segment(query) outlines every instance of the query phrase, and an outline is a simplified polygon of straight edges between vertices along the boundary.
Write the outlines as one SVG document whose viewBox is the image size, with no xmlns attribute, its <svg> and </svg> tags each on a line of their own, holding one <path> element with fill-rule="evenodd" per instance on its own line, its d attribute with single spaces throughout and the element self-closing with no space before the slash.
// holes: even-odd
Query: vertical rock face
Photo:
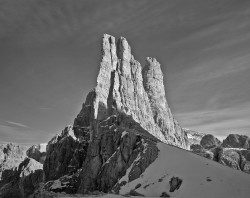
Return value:
<svg viewBox="0 0 250 198">
<path fill-rule="evenodd" d="M 146 64 L 142 71 L 143 75 L 143 84 L 148 96 L 150 103 L 153 115 L 154 120 L 157 125 L 160 129 L 168 143 L 172 143 L 177 145 L 181 147 L 186 147 L 186 136 L 178 123 L 173 116 L 169 107 L 166 99 L 163 78 L 163 74 L 161 70 L 160 63 L 154 58 L 149 58 L 149 56 L 146 60 Z"/>
<path fill-rule="evenodd" d="M 173 116 L 168 105 L 165 95 L 165 90 L 163 82 L 163 75 L 159 63 L 153 58 L 148 58 L 144 70 L 138 61 L 136 61 L 131 53 L 131 48 L 125 38 L 121 37 L 116 43 L 114 37 L 105 34 L 102 43 L 102 60 L 100 66 L 100 71 L 97 80 L 97 87 L 89 93 L 81 111 L 75 120 L 74 126 L 79 127 L 85 127 L 90 126 L 92 131 L 91 136 L 91 141 L 98 136 L 98 123 L 112 115 L 116 115 L 122 113 L 130 116 L 146 130 L 159 139 L 164 142 L 184 148 L 187 148 L 187 137 Z"/>
<path fill-rule="evenodd" d="M 74 121 L 73 128 L 65 128 L 61 135 L 55 137 L 48 143 L 46 159 L 44 163 L 45 181 L 55 180 L 60 182 L 65 181 L 65 174 L 68 178 L 76 178 L 76 182 L 71 184 L 71 179 L 66 180 L 68 186 L 63 188 L 73 192 L 78 188 L 78 192 L 85 193 L 100 190 L 106 192 L 110 191 L 119 192 L 120 187 L 126 182 L 129 182 L 138 178 L 153 161 L 157 158 L 158 150 L 156 145 L 159 140 L 183 148 L 187 148 L 187 136 L 174 118 L 168 106 L 165 94 L 165 90 L 163 82 L 163 75 L 159 63 L 154 59 L 148 58 L 144 70 L 138 61 L 135 60 L 131 52 L 131 49 L 126 39 L 122 37 L 116 42 L 114 37 L 104 34 L 102 42 L 102 57 L 96 87 L 89 92 L 80 112 Z M 125 181 L 123 177 L 127 171 L 130 168 L 128 175 L 129 181 Z M 45 185 L 50 189 L 56 181 L 52 182 Z M 74 185 L 74 189 L 68 187 Z"/>
<path fill-rule="evenodd" d="M 86 152 L 88 144 L 88 141 L 82 140 L 80 136 L 76 137 L 74 132 L 71 126 L 68 126 L 63 130 L 61 134 L 56 136 L 48 143 L 47 150 L 47 155 L 44 164 L 43 169 L 45 174 L 45 178 L 47 182 L 49 180 L 53 180 L 57 179 L 62 176 L 69 173 L 72 173 L 81 167 L 84 160 L 86 156 Z M 84 135 L 87 136 L 87 134 Z"/>
</svg>

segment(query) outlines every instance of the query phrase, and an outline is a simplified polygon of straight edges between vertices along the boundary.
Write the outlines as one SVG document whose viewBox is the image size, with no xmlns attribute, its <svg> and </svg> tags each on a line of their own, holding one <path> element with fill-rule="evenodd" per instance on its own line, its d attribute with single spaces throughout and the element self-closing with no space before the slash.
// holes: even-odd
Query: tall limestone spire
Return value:
<svg viewBox="0 0 250 198">
<path fill-rule="evenodd" d="M 116 115 L 122 113 L 130 116 L 146 130 L 153 135 L 162 141 L 171 144 L 181 147 L 186 148 L 185 135 L 181 128 L 173 116 L 168 106 L 165 94 L 165 90 L 163 82 L 163 75 L 159 63 L 153 58 L 147 58 L 146 64 L 143 69 L 138 61 L 135 60 L 131 52 L 131 48 L 127 41 L 124 37 L 119 38 L 116 44 L 115 37 L 105 34 L 102 40 L 102 60 L 100 64 L 100 70 L 97 79 L 97 86 L 89 93 L 81 111 L 75 120 L 74 125 L 77 126 L 92 127 L 92 139 L 98 136 L 98 123 L 112 115 Z"/>
<path fill-rule="evenodd" d="M 159 62 L 154 58 L 147 57 L 145 66 L 142 71 L 143 77 L 143 83 L 145 91 L 147 92 L 153 114 L 154 121 L 159 127 L 165 138 L 168 142 L 172 142 L 181 143 L 181 146 L 185 146 L 186 143 L 185 136 L 180 126 L 173 116 L 170 109 L 166 99 L 164 83 L 163 78 L 163 74 Z"/>
</svg>

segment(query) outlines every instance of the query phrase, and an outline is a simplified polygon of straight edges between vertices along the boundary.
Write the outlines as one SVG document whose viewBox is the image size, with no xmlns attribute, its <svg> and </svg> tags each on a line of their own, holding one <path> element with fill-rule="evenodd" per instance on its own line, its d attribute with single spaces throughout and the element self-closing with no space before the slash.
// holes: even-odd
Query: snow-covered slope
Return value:
<svg viewBox="0 0 250 198">
<path fill-rule="evenodd" d="M 162 143 L 158 143 L 159 154 L 157 159 L 151 164 L 139 178 L 128 183 L 121 187 L 120 194 L 125 194 L 136 188 L 136 192 L 151 197 L 159 197 L 164 191 L 171 196 L 169 197 L 182 198 L 237 198 L 250 198 L 250 177 L 249 175 L 222 165 L 216 162 L 207 159 L 185 150 Z M 170 187 L 169 181 L 170 181 L 172 177 L 178 177 L 183 180 L 179 189 L 169 193 Z M 127 173 L 132 169 L 128 168 Z M 124 180 L 124 176 L 120 181 Z"/>
</svg>

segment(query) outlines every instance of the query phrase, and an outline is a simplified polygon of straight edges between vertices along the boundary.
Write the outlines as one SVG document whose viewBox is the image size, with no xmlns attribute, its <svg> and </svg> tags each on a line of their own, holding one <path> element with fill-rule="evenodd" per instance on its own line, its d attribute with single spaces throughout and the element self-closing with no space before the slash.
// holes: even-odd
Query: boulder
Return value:
<svg viewBox="0 0 250 198">
<path fill-rule="evenodd" d="M 232 150 L 225 150 L 224 148 L 223 152 L 220 153 L 219 156 L 218 162 L 222 164 L 230 167 L 234 169 L 241 170 L 241 157 L 240 153 L 236 152 L 238 151 Z"/>
<path fill-rule="evenodd" d="M 172 177 L 170 181 L 169 180 L 170 188 L 169 192 L 174 192 L 174 191 L 179 189 L 182 183 L 182 179 L 181 179 L 178 177 Z"/>
</svg>

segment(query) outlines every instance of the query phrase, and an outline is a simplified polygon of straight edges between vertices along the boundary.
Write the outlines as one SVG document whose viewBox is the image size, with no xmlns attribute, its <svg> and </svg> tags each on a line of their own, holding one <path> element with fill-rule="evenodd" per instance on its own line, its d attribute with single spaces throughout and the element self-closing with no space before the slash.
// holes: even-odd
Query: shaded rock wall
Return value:
<svg viewBox="0 0 250 198">
<path fill-rule="evenodd" d="M 34 145 L 29 148 L 26 152 L 27 156 L 34 159 L 39 162 L 43 164 L 45 160 L 46 156 L 46 148 L 47 144 L 37 144 L 39 145 Z"/>
<path fill-rule="evenodd" d="M 128 176 L 130 182 L 131 181 L 139 177 L 142 172 L 156 159 L 158 152 L 156 145 L 157 139 L 146 131 L 130 117 L 120 115 L 118 116 L 113 116 L 106 120 L 100 123 L 100 135 L 98 139 L 96 139 L 90 143 L 87 156 L 82 168 L 81 179 L 81 184 L 78 192 L 85 193 L 97 190 L 105 192 L 109 192 L 113 189 L 117 193 L 119 190 L 119 186 L 122 185 L 122 181 L 118 182 L 126 173 L 129 166 L 131 170 Z"/>
<path fill-rule="evenodd" d="M 64 129 L 60 135 L 56 135 L 48 144 L 47 149 L 47 156 L 45 160 L 43 169 L 45 173 L 45 177 L 46 181 L 58 179 L 60 177 L 66 174 L 75 172 L 77 169 L 81 168 L 82 164 L 85 159 L 86 155 L 86 151 L 88 146 L 88 141 L 83 138 L 89 139 L 89 132 L 84 129 L 75 129 L 76 134 L 82 131 L 81 137 L 80 134 L 76 137 L 73 127 L 69 126 Z"/>
</svg>

